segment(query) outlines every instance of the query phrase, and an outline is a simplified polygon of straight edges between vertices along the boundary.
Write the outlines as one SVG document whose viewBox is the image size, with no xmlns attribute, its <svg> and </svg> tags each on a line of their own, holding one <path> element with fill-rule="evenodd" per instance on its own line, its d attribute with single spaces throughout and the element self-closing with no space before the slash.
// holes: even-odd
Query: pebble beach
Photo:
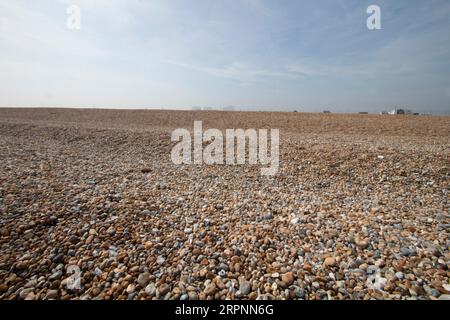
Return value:
<svg viewBox="0 0 450 320">
<path fill-rule="evenodd" d="M 377 115 L 262 112 L 0 108 L 0 300 L 85 299 L 184 300 L 272 300 L 276 299 L 329 300 L 405 299 L 448 300 L 450 296 L 449 246 L 450 216 L 449 188 L 450 116 Z M 196 120 L 202 120 L 205 128 L 277 128 L 280 132 L 280 166 L 277 174 L 271 177 L 261 176 L 259 165 L 175 165 L 171 160 L 171 132 L 176 128 L 192 129 Z"/>
</svg>

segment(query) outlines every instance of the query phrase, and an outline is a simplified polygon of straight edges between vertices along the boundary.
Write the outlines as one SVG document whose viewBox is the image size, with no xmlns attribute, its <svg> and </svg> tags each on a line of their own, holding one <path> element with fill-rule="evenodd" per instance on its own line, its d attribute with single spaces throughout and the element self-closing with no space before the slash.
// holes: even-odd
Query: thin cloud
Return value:
<svg viewBox="0 0 450 320">
<path fill-rule="evenodd" d="M 234 63 L 230 65 L 223 67 L 210 67 L 169 60 L 166 60 L 166 63 L 196 71 L 206 73 L 215 77 L 225 78 L 248 82 L 249 81 L 257 81 L 261 77 L 270 77 L 292 79 L 297 77 L 290 72 L 276 71 L 265 69 L 260 69 L 250 68 L 241 63 Z"/>
</svg>

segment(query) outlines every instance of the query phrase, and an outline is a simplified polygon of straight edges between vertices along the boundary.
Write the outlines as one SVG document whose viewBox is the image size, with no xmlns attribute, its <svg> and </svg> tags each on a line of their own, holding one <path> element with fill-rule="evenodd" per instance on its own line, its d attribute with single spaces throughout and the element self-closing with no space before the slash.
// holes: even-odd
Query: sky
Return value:
<svg viewBox="0 0 450 320">
<path fill-rule="evenodd" d="M 17 106 L 131 108 L 189 108 L 194 106 L 219 108 L 233 106 L 238 109 L 352 112 L 362 111 L 375 112 L 403 107 L 419 112 L 450 115 L 450 1 L 446 0 L 310 0 L 70 0 L 0 0 L 0 107 Z M 381 10 L 381 30 L 368 30 L 366 21 L 369 16 L 366 11 L 369 5 L 378 5 Z M 77 5 L 81 11 L 80 30 L 74 30 L 67 27 L 69 5 Z"/>
</svg>

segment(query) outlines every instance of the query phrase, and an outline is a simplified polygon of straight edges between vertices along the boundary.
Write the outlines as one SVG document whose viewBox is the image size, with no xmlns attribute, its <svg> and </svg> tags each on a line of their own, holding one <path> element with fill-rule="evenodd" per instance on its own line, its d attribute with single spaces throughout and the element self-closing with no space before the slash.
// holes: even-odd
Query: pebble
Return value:
<svg viewBox="0 0 450 320">
<path fill-rule="evenodd" d="M 166 295 L 170 290 L 170 286 L 168 284 L 162 283 L 164 284 L 161 284 L 158 288 L 159 295 L 162 296 Z"/>
<path fill-rule="evenodd" d="M 20 297 L 20 298 L 24 299 L 31 293 L 33 293 L 34 289 L 35 288 L 28 288 L 21 290 L 19 295 Z"/>
<path fill-rule="evenodd" d="M 35 296 L 34 292 L 29 292 L 25 298 L 23 299 L 26 300 L 36 300 L 36 294 Z"/>
<path fill-rule="evenodd" d="M 46 299 L 56 299 L 58 296 L 58 290 L 48 290 L 46 295 L 45 298 Z"/>
<path fill-rule="evenodd" d="M 355 237 L 355 243 L 359 248 L 363 249 L 367 248 L 368 244 L 368 240 L 367 239 L 363 239 L 359 237 Z"/>
<path fill-rule="evenodd" d="M 135 285 L 133 284 L 129 284 L 127 287 L 126 291 L 127 293 L 131 293 L 135 292 Z"/>
<path fill-rule="evenodd" d="M 406 256 L 410 257 L 411 256 L 415 256 L 416 254 L 416 249 L 412 248 L 402 247 L 400 251 L 400 255 L 402 256 Z"/>
<path fill-rule="evenodd" d="M 332 257 L 327 257 L 324 261 L 324 265 L 327 267 L 331 267 L 335 266 L 336 262 L 336 260 Z"/>
<path fill-rule="evenodd" d="M 164 263 L 165 262 L 165 258 L 162 256 L 158 256 L 156 261 L 158 265 L 159 264 L 160 265 Z"/>
<path fill-rule="evenodd" d="M 193 291 L 191 291 L 188 293 L 189 299 L 190 300 L 199 300 L 199 297 L 197 293 Z"/>
<path fill-rule="evenodd" d="M 150 279 L 150 274 L 146 272 L 139 275 L 137 279 L 137 283 L 143 288 L 149 283 Z"/>
<path fill-rule="evenodd" d="M 401 272 L 396 272 L 395 275 L 396 278 L 400 280 L 402 280 L 404 278 L 404 274 Z"/>
<path fill-rule="evenodd" d="M 282 281 L 288 286 L 289 286 L 293 283 L 294 279 L 293 273 L 291 272 L 287 272 L 282 275 Z"/>
<path fill-rule="evenodd" d="M 57 263 L 57 264 L 63 262 L 64 258 L 64 254 L 60 253 L 60 254 L 55 255 L 52 260 L 52 262 Z"/>
<path fill-rule="evenodd" d="M 111 226 L 111 227 L 108 228 L 107 232 L 109 236 L 114 236 L 116 232 L 115 228 Z"/>
<path fill-rule="evenodd" d="M 33 236 L 33 230 L 26 230 L 24 233 L 22 238 L 26 240 L 28 240 L 32 238 Z"/>
<path fill-rule="evenodd" d="M 184 294 L 180 296 L 180 300 L 188 300 L 189 298 L 188 294 Z"/>
<path fill-rule="evenodd" d="M 73 235 L 69 237 L 68 241 L 73 244 L 77 244 L 79 241 L 79 237 L 78 237 L 74 235 Z"/>
<path fill-rule="evenodd" d="M 61 270 L 59 270 L 57 271 L 50 276 L 49 279 L 51 281 L 55 280 L 59 280 L 62 277 L 63 273 Z"/>
<path fill-rule="evenodd" d="M 246 281 L 242 281 L 241 283 L 240 281 L 239 289 L 240 293 L 245 296 L 246 295 L 251 291 L 251 286 L 250 282 Z"/>
<path fill-rule="evenodd" d="M 153 297 L 156 293 L 156 288 L 155 284 L 151 283 L 146 286 L 144 292 L 145 290 L 145 292 L 148 296 Z"/>
<path fill-rule="evenodd" d="M 94 275 L 99 276 L 103 275 L 102 274 L 102 270 L 100 268 L 96 267 L 94 270 Z"/>
<path fill-rule="evenodd" d="M 216 284 L 214 283 L 209 284 L 205 289 L 204 292 L 205 294 L 210 296 L 214 295 L 217 289 Z"/>
</svg>

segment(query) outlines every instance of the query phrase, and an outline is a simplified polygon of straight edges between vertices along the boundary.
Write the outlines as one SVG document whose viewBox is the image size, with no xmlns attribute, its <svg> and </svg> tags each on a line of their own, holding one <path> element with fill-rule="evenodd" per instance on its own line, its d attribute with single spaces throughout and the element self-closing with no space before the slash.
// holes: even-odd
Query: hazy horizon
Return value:
<svg viewBox="0 0 450 320">
<path fill-rule="evenodd" d="M 207 111 L 240 112 L 287 112 L 310 113 L 324 113 L 324 111 L 331 113 L 342 114 L 355 114 L 359 113 L 373 115 L 381 114 L 381 112 L 388 112 L 397 109 L 403 109 L 401 108 L 392 108 L 388 110 L 381 110 L 367 111 L 362 108 L 357 111 L 343 111 L 330 109 L 316 110 L 295 109 L 295 108 L 290 109 L 279 107 L 273 107 L 235 106 L 231 109 L 228 107 L 216 107 L 212 106 L 200 107 L 154 107 L 117 107 L 111 106 L 107 107 L 99 106 L 27 106 L 0 106 L 0 108 L 7 109 L 68 109 L 91 110 L 99 109 L 100 110 L 132 110 L 179 111 Z M 446 110 L 442 113 L 422 112 L 405 108 L 404 110 L 409 110 L 422 115 L 448 116 L 450 113 Z"/>
<path fill-rule="evenodd" d="M 422 1 L 357 0 L 323 1 L 278 1 L 262 0 L 220 1 L 148 1 L 66 0 L 29 2 L 28 1 L 0 2 L 0 107 L 42 107 L 146 109 L 189 109 L 197 106 L 217 109 L 232 106 L 237 110 L 320 112 L 324 110 L 347 113 L 364 111 L 374 113 L 400 107 L 423 113 L 450 114 L 450 2 L 446 0 Z M 381 30 L 368 30 L 366 8 L 373 3 L 381 8 Z M 81 10 L 81 30 L 71 30 L 66 26 L 68 5 L 77 5 Z"/>
</svg>

